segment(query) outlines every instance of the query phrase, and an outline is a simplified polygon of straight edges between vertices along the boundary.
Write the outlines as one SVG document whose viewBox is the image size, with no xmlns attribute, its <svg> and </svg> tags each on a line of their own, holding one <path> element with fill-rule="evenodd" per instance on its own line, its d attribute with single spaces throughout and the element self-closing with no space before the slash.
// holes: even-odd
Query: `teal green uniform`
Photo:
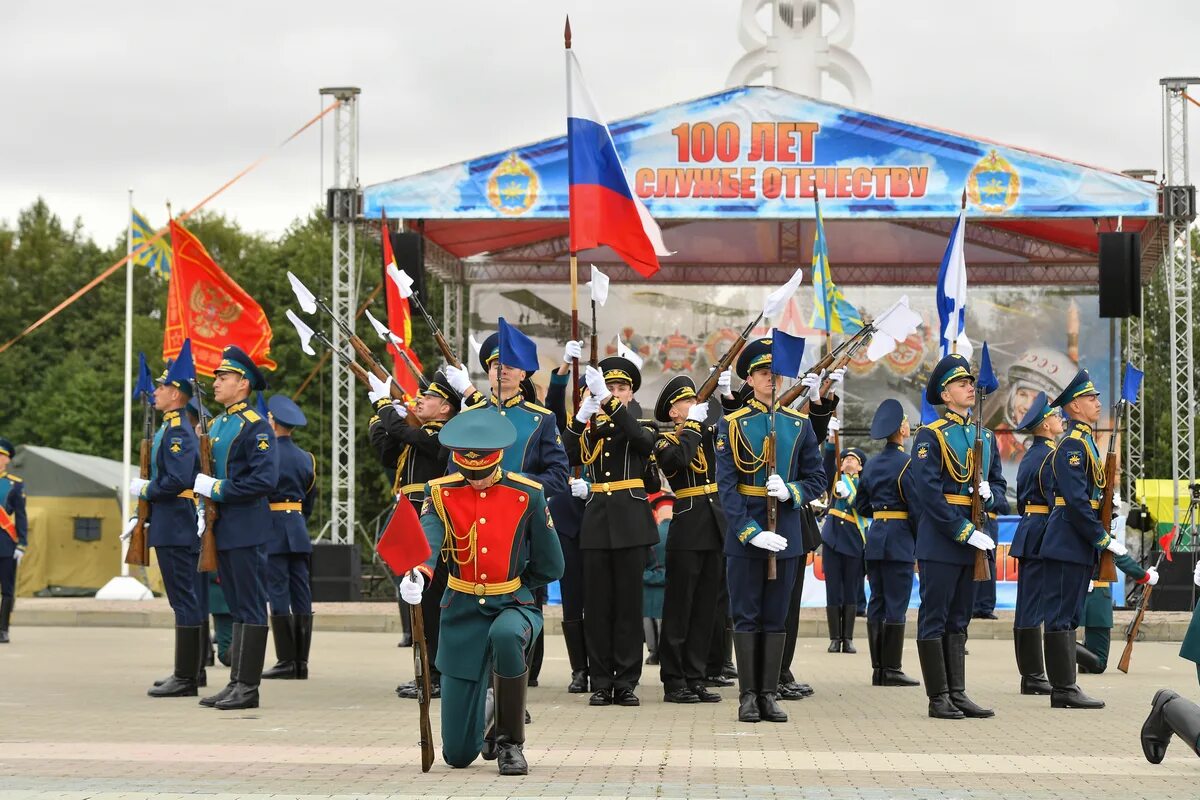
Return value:
<svg viewBox="0 0 1200 800">
<path fill-rule="evenodd" d="M 658 523 L 657 527 L 659 540 L 657 544 L 650 546 L 643 575 L 643 616 L 659 620 L 663 619 L 663 610 L 666 581 L 666 546 L 671 520 L 665 519 Z"/>
<path fill-rule="evenodd" d="M 1197 676 L 1200 681 L 1200 604 L 1193 611 L 1193 615 L 1180 649 L 1180 657 L 1197 663 Z"/>
<path fill-rule="evenodd" d="M 1111 584 L 1106 581 L 1094 581 L 1092 590 L 1087 593 L 1084 601 L 1081 623 L 1084 628 L 1083 646 L 1095 655 L 1099 663 L 1099 673 L 1106 669 L 1111 646 L 1111 632 L 1114 622 Z M 1119 569 L 1139 584 L 1147 581 L 1147 573 L 1131 556 L 1127 554 L 1114 557 L 1114 562 Z"/>
</svg>

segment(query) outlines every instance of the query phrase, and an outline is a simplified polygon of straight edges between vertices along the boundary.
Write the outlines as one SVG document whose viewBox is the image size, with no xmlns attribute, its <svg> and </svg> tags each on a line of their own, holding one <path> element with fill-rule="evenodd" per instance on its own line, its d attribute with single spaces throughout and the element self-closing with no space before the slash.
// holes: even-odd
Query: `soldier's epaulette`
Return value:
<svg viewBox="0 0 1200 800">
<path fill-rule="evenodd" d="M 524 401 L 523 406 L 529 409 L 542 414 L 552 414 L 553 412 L 549 409 L 545 407 L 529 401 Z"/>
<path fill-rule="evenodd" d="M 752 409 L 748 406 L 744 406 L 736 410 L 725 416 L 726 421 L 733 421 L 747 414 L 751 413 Z"/>
<path fill-rule="evenodd" d="M 463 481 L 465 482 L 465 478 L 461 472 L 455 472 L 448 475 L 431 479 L 428 482 L 430 486 L 444 486 Z"/>
<path fill-rule="evenodd" d="M 467 411 L 473 410 L 487 406 L 487 400 L 481 396 L 479 400 L 472 404 L 469 404 L 462 410 Z"/>
<path fill-rule="evenodd" d="M 672 432 L 663 432 L 659 434 L 661 439 L 667 440 L 671 443 L 675 444 L 679 444 L 680 442 L 679 436 Z M 660 442 L 660 447 L 662 446 Z"/>
<path fill-rule="evenodd" d="M 380 422 L 380 418 L 376 415 L 372 415 L 369 421 L 369 427 L 374 425 Z"/>
<path fill-rule="evenodd" d="M 6 473 L 5 476 L 14 482 L 19 483 L 23 483 L 23 478 L 11 473 Z"/>
<path fill-rule="evenodd" d="M 778 410 L 785 415 L 803 419 L 808 419 L 808 414 L 801 412 L 796 409 L 789 407 L 783 407 Z"/>
<path fill-rule="evenodd" d="M 252 423 L 259 422 L 262 418 L 255 410 L 247 408 L 241 412 L 243 417 L 248 421 Z"/>
<path fill-rule="evenodd" d="M 506 477 L 515 482 L 526 485 L 539 490 L 543 488 L 541 483 L 530 478 L 520 473 L 512 472 L 505 472 Z"/>
<path fill-rule="evenodd" d="M 176 416 L 170 420 L 170 427 L 179 427 L 182 423 L 180 417 Z"/>
<path fill-rule="evenodd" d="M 922 426 L 932 430 L 936 430 L 941 428 L 945 426 L 949 421 L 944 418 L 940 418 Z"/>
<path fill-rule="evenodd" d="M 1069 439 L 1074 439 L 1082 441 L 1084 434 L 1078 429 L 1074 429 L 1068 436 Z"/>
</svg>

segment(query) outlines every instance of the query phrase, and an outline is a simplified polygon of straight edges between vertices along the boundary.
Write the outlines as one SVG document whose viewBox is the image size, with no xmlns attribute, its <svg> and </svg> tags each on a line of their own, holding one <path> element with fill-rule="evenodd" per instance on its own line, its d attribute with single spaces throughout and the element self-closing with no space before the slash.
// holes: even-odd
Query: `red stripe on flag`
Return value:
<svg viewBox="0 0 1200 800">
<path fill-rule="evenodd" d="M 411 345 L 412 336 L 411 309 L 408 300 L 400 297 L 399 291 L 387 274 L 387 267 L 396 262 L 387 223 L 385 218 L 381 220 L 385 295 L 385 303 L 387 311 L 387 323 L 389 330 L 404 339 L 404 351 L 419 370 L 424 368 Z M 388 344 L 387 349 L 393 356 L 393 375 L 397 384 L 410 396 L 415 396 L 419 388 L 418 381 L 404 362 L 394 345 Z"/>
<path fill-rule="evenodd" d="M 1173 561 L 1171 547 L 1175 538 L 1178 533 L 1178 525 L 1172 527 L 1158 539 L 1159 546 L 1166 557 L 1167 561 Z"/>
<path fill-rule="evenodd" d="M 576 252 L 602 245 L 610 247 L 634 270 L 644 277 L 650 277 L 661 268 L 652 243 L 647 235 L 637 208 L 632 200 L 602 186 L 577 184 L 570 186 L 569 197 L 571 219 L 570 248 Z"/>
<path fill-rule="evenodd" d="M 376 547 L 376 551 L 395 575 L 403 575 L 426 561 L 432 553 L 431 548 L 411 502 L 405 498 L 401 498 L 388 521 Z"/>
</svg>

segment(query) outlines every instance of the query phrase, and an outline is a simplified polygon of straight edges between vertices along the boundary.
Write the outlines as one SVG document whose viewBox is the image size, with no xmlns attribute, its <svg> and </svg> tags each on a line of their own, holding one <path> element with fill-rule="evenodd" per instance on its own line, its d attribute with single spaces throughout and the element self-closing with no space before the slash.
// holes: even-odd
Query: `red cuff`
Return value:
<svg viewBox="0 0 1200 800">
<path fill-rule="evenodd" d="M 1147 584 L 1150 579 L 1150 574 L 1147 572 L 1143 577 L 1134 581 L 1138 584 Z"/>
</svg>

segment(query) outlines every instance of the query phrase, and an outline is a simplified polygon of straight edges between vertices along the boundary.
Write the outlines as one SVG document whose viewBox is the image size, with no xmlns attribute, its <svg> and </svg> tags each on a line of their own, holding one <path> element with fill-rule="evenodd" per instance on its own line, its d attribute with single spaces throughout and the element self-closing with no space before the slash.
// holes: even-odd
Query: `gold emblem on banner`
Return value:
<svg viewBox="0 0 1200 800">
<path fill-rule="evenodd" d="M 213 284 L 198 282 L 193 288 L 189 300 L 189 308 L 192 313 L 190 321 L 192 329 L 197 336 L 204 338 L 211 338 L 227 335 L 230 326 L 241 316 L 243 309 L 225 290 Z"/>
<path fill-rule="evenodd" d="M 529 164 L 514 153 L 510 153 L 490 174 L 487 184 L 487 193 L 489 204 L 500 213 L 509 216 L 518 216 L 530 210 L 538 199 L 539 181 L 537 174 Z"/>
<path fill-rule="evenodd" d="M 968 176 L 967 191 L 970 202 L 985 212 L 993 214 L 1003 213 L 1014 207 L 1020 192 L 1020 178 L 1013 165 L 996 151 L 994 149 L 974 166 Z"/>
</svg>

